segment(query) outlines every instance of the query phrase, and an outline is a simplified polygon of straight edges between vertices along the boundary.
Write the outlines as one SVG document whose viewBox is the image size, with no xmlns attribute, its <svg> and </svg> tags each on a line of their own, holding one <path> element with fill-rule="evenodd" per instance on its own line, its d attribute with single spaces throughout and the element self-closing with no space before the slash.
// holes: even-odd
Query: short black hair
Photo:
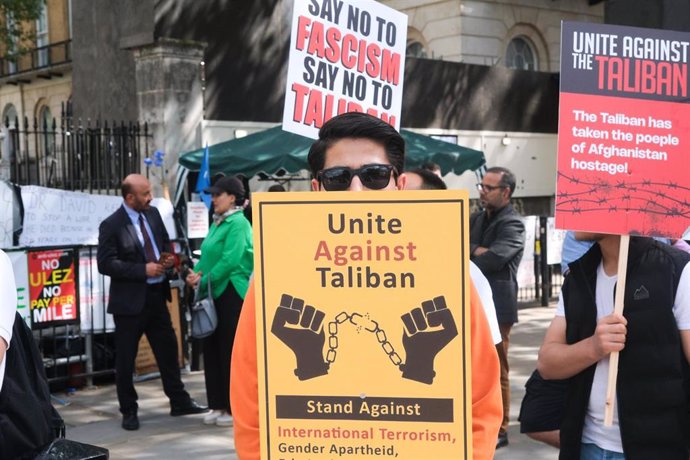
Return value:
<svg viewBox="0 0 690 460">
<path fill-rule="evenodd" d="M 441 167 L 437 163 L 430 161 L 425 161 L 421 166 L 420 170 L 421 169 L 430 170 L 428 171 L 437 172 L 435 171 L 441 172 Z"/>
<path fill-rule="evenodd" d="M 417 168 L 409 171 L 409 173 L 417 174 L 422 178 L 422 183 L 421 190 L 446 190 L 447 186 L 443 180 L 443 179 L 429 169 L 421 168 Z"/>
<path fill-rule="evenodd" d="M 397 173 L 401 173 L 404 169 L 405 159 L 405 143 L 403 138 L 392 126 L 380 119 L 365 113 L 350 112 L 333 117 L 324 124 L 319 131 L 319 139 L 312 144 L 308 156 L 308 161 L 312 176 L 316 177 L 323 168 L 325 163 L 325 156 L 327 149 L 342 139 L 368 139 L 383 146 L 390 164 L 396 168 Z"/>
<path fill-rule="evenodd" d="M 509 188 L 511 197 L 516 187 L 516 180 L 515 176 L 509 169 L 502 167 L 491 167 L 486 170 L 486 173 L 493 173 L 501 175 L 500 186 Z"/>
<path fill-rule="evenodd" d="M 275 185 L 271 185 L 268 189 L 268 192 L 284 192 L 287 190 L 280 184 L 273 184 Z"/>
</svg>

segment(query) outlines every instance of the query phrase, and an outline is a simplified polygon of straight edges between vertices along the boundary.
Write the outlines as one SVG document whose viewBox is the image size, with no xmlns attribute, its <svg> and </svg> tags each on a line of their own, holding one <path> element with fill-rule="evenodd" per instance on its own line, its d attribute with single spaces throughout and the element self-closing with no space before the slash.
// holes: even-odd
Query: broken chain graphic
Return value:
<svg viewBox="0 0 690 460">
<path fill-rule="evenodd" d="M 368 316 L 356 312 L 349 314 L 343 311 L 327 324 L 328 334 L 328 351 L 324 360 L 323 353 L 326 338 L 324 327 L 325 314 L 311 305 L 305 305 L 304 300 L 283 294 L 272 323 L 271 332 L 294 352 L 297 363 L 295 374 L 300 380 L 306 380 L 327 374 L 331 364 L 335 362 L 339 345 L 338 334 L 339 326 L 347 322 L 362 330 L 372 333 L 392 363 L 402 371 L 402 377 L 431 385 L 436 374 L 433 368 L 434 358 L 450 341 L 458 335 L 456 324 L 443 296 L 422 302 L 422 306 L 413 309 L 401 317 L 404 328 L 402 341 L 406 356 L 404 363 L 385 333 L 378 323 Z"/>
</svg>

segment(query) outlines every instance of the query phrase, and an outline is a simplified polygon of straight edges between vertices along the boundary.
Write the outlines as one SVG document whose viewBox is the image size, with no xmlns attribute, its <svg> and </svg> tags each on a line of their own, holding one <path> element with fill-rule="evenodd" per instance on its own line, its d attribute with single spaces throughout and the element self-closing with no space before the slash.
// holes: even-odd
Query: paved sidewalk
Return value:
<svg viewBox="0 0 690 460">
<path fill-rule="evenodd" d="M 140 430 L 131 433 L 120 428 L 121 419 L 118 409 L 114 384 L 88 390 L 81 390 L 70 396 L 55 395 L 66 402 L 66 406 L 56 403 L 57 408 L 67 424 L 67 438 L 108 448 L 112 459 L 176 459 L 195 460 L 236 459 L 232 429 L 202 425 L 203 415 L 176 417 L 169 416 L 169 407 L 159 379 L 136 383 L 139 400 Z M 537 352 L 546 329 L 554 313 L 554 307 L 525 309 L 520 311 L 520 322 L 513 328 L 509 355 L 511 366 L 511 422 L 509 430 L 509 446 L 498 451 L 495 458 L 499 460 L 555 460 L 559 456 L 556 449 L 534 441 L 519 433 L 517 417 L 524 390 L 524 384 L 536 365 Z M 185 373 L 183 379 L 190 394 L 200 402 L 205 402 L 205 393 L 203 372 Z"/>
<path fill-rule="evenodd" d="M 537 354 L 547 328 L 555 314 L 555 304 L 550 307 L 542 307 L 519 310 L 519 322 L 512 328 L 509 352 L 511 393 L 511 407 L 509 431 L 509 445 L 497 451 L 495 460 L 556 460 L 558 456 L 558 450 L 545 444 L 537 442 L 520 433 L 519 421 L 517 422 L 521 402 L 524 395 L 524 385 L 536 366 Z"/>
<path fill-rule="evenodd" d="M 134 384 L 139 395 L 139 418 L 141 426 L 138 431 L 124 431 L 120 425 L 121 421 L 114 384 L 95 389 L 83 389 L 70 396 L 55 395 L 68 404 L 64 406 L 57 401 L 55 405 L 67 425 L 67 438 L 109 449 L 111 459 L 164 459 L 168 460 L 181 459 L 193 460 L 236 459 L 233 438 L 232 428 L 202 425 L 203 414 L 178 417 L 170 417 L 168 400 L 163 391 L 160 378 Z M 206 402 L 203 371 L 183 374 L 182 378 L 191 396 L 201 403 Z"/>
</svg>

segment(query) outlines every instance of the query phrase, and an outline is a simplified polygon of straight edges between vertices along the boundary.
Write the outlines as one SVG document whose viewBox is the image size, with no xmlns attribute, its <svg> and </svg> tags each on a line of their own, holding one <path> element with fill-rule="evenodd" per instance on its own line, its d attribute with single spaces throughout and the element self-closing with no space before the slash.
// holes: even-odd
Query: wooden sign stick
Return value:
<svg viewBox="0 0 690 460">
<path fill-rule="evenodd" d="M 629 241 L 630 235 L 622 235 L 620 241 L 619 258 L 618 262 L 616 290 L 614 308 L 614 313 L 622 314 L 624 306 L 624 300 L 626 281 Z M 616 385 L 618 370 L 619 352 L 615 351 L 610 354 L 608 381 L 604 422 L 604 426 L 612 426 L 616 397 Z"/>
</svg>

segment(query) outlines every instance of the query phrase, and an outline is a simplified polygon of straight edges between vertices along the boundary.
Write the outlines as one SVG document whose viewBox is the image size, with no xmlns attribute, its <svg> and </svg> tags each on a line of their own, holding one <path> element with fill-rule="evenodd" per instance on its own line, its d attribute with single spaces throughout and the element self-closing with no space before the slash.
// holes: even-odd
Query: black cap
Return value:
<svg viewBox="0 0 690 460">
<path fill-rule="evenodd" d="M 244 199 L 245 191 L 242 181 L 235 177 L 229 176 L 219 178 L 212 186 L 204 189 L 204 193 L 213 194 L 225 192 L 228 194 L 235 196 L 237 201 Z"/>
</svg>

